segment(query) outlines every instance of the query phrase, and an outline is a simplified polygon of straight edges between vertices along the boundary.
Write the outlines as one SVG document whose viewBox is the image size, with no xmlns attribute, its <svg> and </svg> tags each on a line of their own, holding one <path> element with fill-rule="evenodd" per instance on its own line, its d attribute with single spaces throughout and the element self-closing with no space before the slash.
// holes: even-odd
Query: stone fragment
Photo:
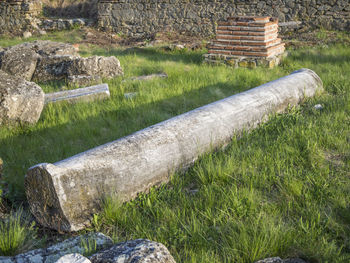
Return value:
<svg viewBox="0 0 350 263">
<path fill-rule="evenodd" d="M 43 35 L 47 35 L 47 32 L 44 30 L 39 30 L 39 32 L 38 33 L 43 36 Z"/>
<path fill-rule="evenodd" d="M 58 259 L 55 263 L 91 263 L 91 261 L 87 258 L 79 254 L 75 253 L 73 254 L 69 254 L 65 255 Z"/>
<path fill-rule="evenodd" d="M 138 239 L 117 244 L 110 248 L 97 253 L 90 257 L 91 263 L 145 263 L 149 262 L 156 263 L 176 263 L 174 259 L 168 250 L 163 244 L 143 239 Z"/>
<path fill-rule="evenodd" d="M 27 45 L 31 48 L 37 53 L 42 56 L 51 56 L 62 55 L 79 56 L 78 51 L 74 46 L 74 45 L 66 43 L 56 42 L 45 40 L 39 40 L 29 43 L 21 44 L 23 45 Z"/>
<path fill-rule="evenodd" d="M 252 129 L 262 122 L 267 120 L 271 114 L 284 111 L 287 107 L 296 105 L 306 97 L 311 97 L 323 89 L 323 84 L 317 74 L 310 70 L 303 69 L 284 77 L 244 92 L 207 105 L 157 124 L 123 138 L 114 141 L 53 164 L 47 163 L 39 164 L 29 169 L 25 178 L 25 187 L 27 199 L 32 213 L 41 224 L 48 227 L 65 231 L 77 231 L 90 224 L 91 216 L 100 210 L 100 201 L 103 197 L 116 194 L 121 201 L 125 201 L 135 198 L 139 193 L 147 191 L 152 187 L 168 181 L 170 174 L 177 170 L 182 170 L 189 166 L 201 155 L 213 149 L 229 142 L 234 134 L 243 130 Z"/>
<path fill-rule="evenodd" d="M 85 58 L 69 55 L 57 55 L 53 56 L 43 57 L 40 58 L 33 76 L 33 81 L 47 81 L 63 79 L 69 80 L 73 80 L 73 83 L 87 84 L 89 79 L 92 81 L 96 81 L 100 78 L 112 78 L 123 74 L 123 71 L 117 58 L 113 57 L 102 57 L 96 56 Z"/>
<path fill-rule="evenodd" d="M 283 263 L 283 260 L 281 258 L 277 257 L 270 257 L 272 258 L 268 258 L 257 261 L 254 263 Z"/>
<path fill-rule="evenodd" d="M 103 78 L 111 78 L 122 75 L 123 73 L 119 60 L 113 56 L 110 57 L 96 56 L 85 58 L 80 58 L 75 57 L 72 62 L 67 69 L 68 76 L 82 75 L 99 76 Z"/>
<path fill-rule="evenodd" d="M 157 78 L 168 78 L 168 75 L 165 73 L 156 73 L 158 74 L 142 75 L 144 76 L 131 77 L 122 81 L 123 82 L 131 80 L 134 81 L 134 80 L 143 81 L 151 80 Z"/>
<path fill-rule="evenodd" d="M 317 110 L 322 110 L 324 108 L 323 105 L 319 104 L 316 104 L 315 106 L 314 104 L 314 108 Z"/>
<path fill-rule="evenodd" d="M 124 94 L 124 98 L 128 99 L 132 99 L 138 95 L 138 93 L 136 92 L 129 92 L 131 93 L 126 93 Z"/>
<path fill-rule="evenodd" d="M 67 80 L 70 85 L 79 86 L 84 86 L 96 84 L 102 84 L 102 79 L 100 76 L 94 75 L 96 76 L 82 75 L 74 75 L 72 76 L 68 76 Z"/>
<path fill-rule="evenodd" d="M 0 70 L 0 124 L 13 123 L 24 123 L 33 124 L 37 122 L 39 118 L 43 108 L 44 104 L 44 93 L 40 87 L 36 84 L 14 76 L 12 76 Z"/>
<path fill-rule="evenodd" d="M 37 64 L 38 58 L 39 60 L 39 55 L 29 47 L 24 45 L 18 45 L 11 47 L 2 52 L 1 59 L 0 69 L 8 73 L 8 74 L 15 75 L 29 81 L 31 80 Z"/>
<path fill-rule="evenodd" d="M 102 84 L 100 85 L 99 85 L 88 87 L 58 92 L 45 94 L 45 104 L 52 102 L 67 101 L 75 102 L 78 101 L 91 101 L 93 100 L 109 98 L 110 96 L 109 87 L 108 89 L 108 84 Z"/>
<path fill-rule="evenodd" d="M 32 37 L 32 33 L 28 31 L 27 31 L 23 33 L 23 38 L 26 38 L 24 39 Z"/>
<path fill-rule="evenodd" d="M 33 75 L 32 80 L 38 82 L 44 82 L 56 80 L 66 79 L 68 75 L 68 69 L 72 63 L 72 61 L 80 57 L 69 55 L 54 55 L 52 56 L 42 56 L 39 60 L 35 71 Z"/>
<path fill-rule="evenodd" d="M 71 238 L 57 244 L 51 246 L 45 249 L 38 249 L 34 250 L 21 254 L 14 257 L 0 257 L 0 262 L 9 263 L 54 263 L 61 259 L 64 255 L 77 253 L 80 254 L 89 253 L 105 249 L 113 245 L 113 242 L 110 237 L 108 237 L 101 233 L 92 233 L 85 235 Z M 88 261 L 73 261 L 75 262 L 84 263 L 88 263 Z M 59 263 L 68 262 L 72 262 L 70 261 L 62 261 Z M 91 251 L 86 251 L 88 249 Z"/>
</svg>

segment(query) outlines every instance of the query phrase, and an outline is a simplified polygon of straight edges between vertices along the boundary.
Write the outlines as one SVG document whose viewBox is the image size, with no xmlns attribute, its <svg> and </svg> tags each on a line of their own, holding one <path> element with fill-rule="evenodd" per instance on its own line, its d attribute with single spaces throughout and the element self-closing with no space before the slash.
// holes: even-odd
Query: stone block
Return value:
<svg viewBox="0 0 350 263">
<path fill-rule="evenodd" d="M 40 87 L 36 84 L 14 76 L 8 74 L 0 70 L 0 125 L 3 124 L 19 123 L 28 124 L 33 124 L 37 122 L 39 118 L 43 108 L 44 104 L 44 93 Z"/>
<path fill-rule="evenodd" d="M 12 75 L 16 75 L 18 77 L 23 78 L 28 81 L 31 80 L 37 64 L 38 58 L 39 60 L 39 55 L 29 47 L 24 45 L 17 45 L 6 49 L 2 52 L 1 57 L 0 69 Z"/>
<path fill-rule="evenodd" d="M 142 263 L 150 262 L 155 263 L 176 263 L 174 259 L 168 250 L 163 244 L 143 239 L 137 239 L 117 244 L 108 249 L 101 251 L 96 254 L 92 255 L 90 259 L 92 263 L 119 263 L 123 262 Z"/>
</svg>

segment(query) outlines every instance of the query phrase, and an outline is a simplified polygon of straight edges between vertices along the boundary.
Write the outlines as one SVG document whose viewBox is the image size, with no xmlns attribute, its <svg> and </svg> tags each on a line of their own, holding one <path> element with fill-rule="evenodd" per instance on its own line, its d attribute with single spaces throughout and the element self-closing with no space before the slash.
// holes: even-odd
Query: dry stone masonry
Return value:
<svg viewBox="0 0 350 263">
<path fill-rule="evenodd" d="M 329 1 L 307 0 L 282 0 L 278 1 L 272 0 L 197 0 L 193 1 L 183 0 L 157 0 L 153 1 L 145 0 L 100 0 L 98 7 L 98 24 L 100 28 L 124 34 L 128 36 L 146 36 L 154 34 L 160 31 L 172 31 L 188 33 L 195 35 L 206 37 L 215 35 L 216 23 L 221 20 L 225 20 L 229 17 L 238 15 L 243 16 L 264 16 L 277 17 L 280 22 L 302 21 L 304 27 L 335 29 L 350 31 L 350 5 L 348 0 L 335 0 Z"/>
<path fill-rule="evenodd" d="M 38 17 L 42 10 L 42 5 L 41 1 L 35 0 L 2 0 L 0 3 L 0 34 L 8 32 L 13 32 L 26 30 L 32 28 L 36 28 L 39 21 Z"/>
<path fill-rule="evenodd" d="M 315 72 L 305 69 L 285 77 L 258 87 L 202 107 L 160 123 L 120 139 L 95 148 L 72 157 L 52 164 L 46 163 L 39 164 L 29 169 L 25 179 L 26 196 L 32 213 L 41 224 L 50 228 L 66 231 L 77 231 L 89 225 L 92 215 L 99 211 L 101 198 L 117 194 L 121 201 L 126 201 L 136 197 L 138 193 L 147 191 L 153 186 L 166 182 L 175 170 L 182 170 L 192 164 L 199 156 L 215 147 L 219 147 L 229 142 L 234 134 L 243 130 L 254 128 L 271 114 L 282 111 L 290 105 L 295 105 L 305 98 L 313 96 L 322 89 L 322 82 Z"/>
<path fill-rule="evenodd" d="M 250 67 L 252 68 L 261 65 L 272 67 L 279 64 L 285 50 L 284 44 L 278 36 L 278 20 L 270 17 L 244 17 L 239 16 L 235 17 L 230 17 L 225 21 L 220 21 L 218 24 L 216 39 L 209 47 L 209 54 L 205 54 L 205 61 L 209 63 L 224 63 L 236 67 Z"/>
</svg>

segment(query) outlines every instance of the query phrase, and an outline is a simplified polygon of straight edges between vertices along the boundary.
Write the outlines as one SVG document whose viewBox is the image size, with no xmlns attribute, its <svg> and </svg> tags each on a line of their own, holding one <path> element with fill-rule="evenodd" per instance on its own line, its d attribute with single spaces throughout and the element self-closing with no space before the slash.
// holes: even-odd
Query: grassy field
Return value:
<svg viewBox="0 0 350 263">
<path fill-rule="evenodd" d="M 160 242 L 167 246 L 177 262 L 250 262 L 272 256 L 304 258 L 310 262 L 350 262 L 350 95 L 350 46 L 340 45 L 323 45 L 289 50 L 290 55 L 281 66 L 273 69 L 259 68 L 251 70 L 201 64 L 205 50 L 189 51 L 164 51 L 161 47 L 139 48 L 106 48 L 89 45 L 81 45 L 81 54 L 85 56 L 93 55 L 118 56 L 126 76 L 107 81 L 111 91 L 111 99 L 102 102 L 70 104 L 64 103 L 46 106 L 38 123 L 32 127 L 0 128 L 0 156 L 4 161 L 3 189 L 8 189 L 6 196 L 16 207 L 25 200 L 23 181 L 26 170 L 33 165 L 43 162 L 55 162 L 203 105 L 248 89 L 288 74 L 303 67 L 313 69 L 323 80 L 326 92 L 322 96 L 306 101 L 299 107 L 291 109 L 285 114 L 275 116 L 267 123 L 250 133 L 234 139 L 225 151 L 209 153 L 201 158 L 184 174 L 175 174 L 169 183 L 126 204 L 120 204 L 112 197 L 105 202 L 103 211 L 94 217 L 93 225 L 89 231 L 101 231 L 113 237 L 115 242 L 137 238 L 146 238 Z M 21 236 L 0 243 L 0 254 L 13 254 L 41 244 L 34 226 L 26 226 L 29 221 L 19 219 L 17 213 L 11 213 L 12 220 L 0 221 L 0 237 L 15 236 L 21 227 L 26 227 Z M 146 82 L 123 80 L 129 77 L 165 71 L 169 77 Z M 81 36 L 76 32 L 71 33 L 50 35 L 44 38 L 80 42 Z M 12 45 L 22 40 L 0 39 L 0 46 Z M 43 89 L 47 92 L 59 89 L 57 84 L 44 84 Z M 124 93 L 139 92 L 135 99 L 124 99 Z M 314 109 L 314 104 L 323 104 L 323 110 Z M 345 34 L 339 34 L 343 38 L 350 38 Z"/>
</svg>

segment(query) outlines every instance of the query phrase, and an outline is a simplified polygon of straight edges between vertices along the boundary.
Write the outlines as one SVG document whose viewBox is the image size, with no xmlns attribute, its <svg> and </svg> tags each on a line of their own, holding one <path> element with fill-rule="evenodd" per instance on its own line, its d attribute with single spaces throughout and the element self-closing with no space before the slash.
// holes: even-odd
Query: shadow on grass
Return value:
<svg viewBox="0 0 350 263">
<path fill-rule="evenodd" d="M 220 82 L 214 85 L 206 86 L 199 89 L 184 93 L 180 96 L 176 96 L 163 100 L 139 105 L 135 107 L 133 102 L 125 104 L 119 110 L 108 110 L 108 107 L 102 110 L 98 116 L 90 117 L 84 119 L 74 120 L 70 119 L 66 123 L 41 129 L 34 127 L 30 127 L 23 129 L 19 129 L 16 135 L 8 137 L 0 141 L 0 155 L 4 162 L 4 173 L 3 180 L 9 187 L 9 199 L 13 202 L 21 201 L 25 200 L 24 191 L 24 176 L 28 168 L 39 163 L 47 162 L 52 163 L 56 162 L 92 148 L 117 139 L 175 116 L 242 91 L 242 87 L 237 87 L 228 83 Z M 111 98 L 113 100 L 126 100 L 121 93 Z M 67 107 L 73 107 L 76 105 L 71 105 L 67 104 Z M 41 119 L 41 122 L 46 120 Z"/>
<path fill-rule="evenodd" d="M 297 52 L 293 52 L 291 56 L 295 61 L 300 61 L 312 63 L 323 64 L 329 64 L 341 66 L 342 65 L 350 62 L 350 53 L 340 54 L 332 55 L 334 54 L 325 54 L 322 49 L 318 50 L 304 51 Z"/>
<path fill-rule="evenodd" d="M 158 62 L 163 61 L 169 61 L 188 63 L 201 64 L 203 60 L 202 59 L 202 54 L 205 53 L 201 50 L 189 52 L 187 50 L 171 51 L 166 51 L 160 48 L 145 48 L 131 47 L 133 48 L 128 48 L 124 50 L 120 49 L 110 49 L 109 51 L 103 50 L 97 50 L 91 53 L 92 55 L 105 56 L 112 56 L 121 57 L 126 56 L 135 55 L 139 57 L 142 57 L 150 61 Z M 83 56 L 85 52 L 81 52 Z"/>
</svg>

